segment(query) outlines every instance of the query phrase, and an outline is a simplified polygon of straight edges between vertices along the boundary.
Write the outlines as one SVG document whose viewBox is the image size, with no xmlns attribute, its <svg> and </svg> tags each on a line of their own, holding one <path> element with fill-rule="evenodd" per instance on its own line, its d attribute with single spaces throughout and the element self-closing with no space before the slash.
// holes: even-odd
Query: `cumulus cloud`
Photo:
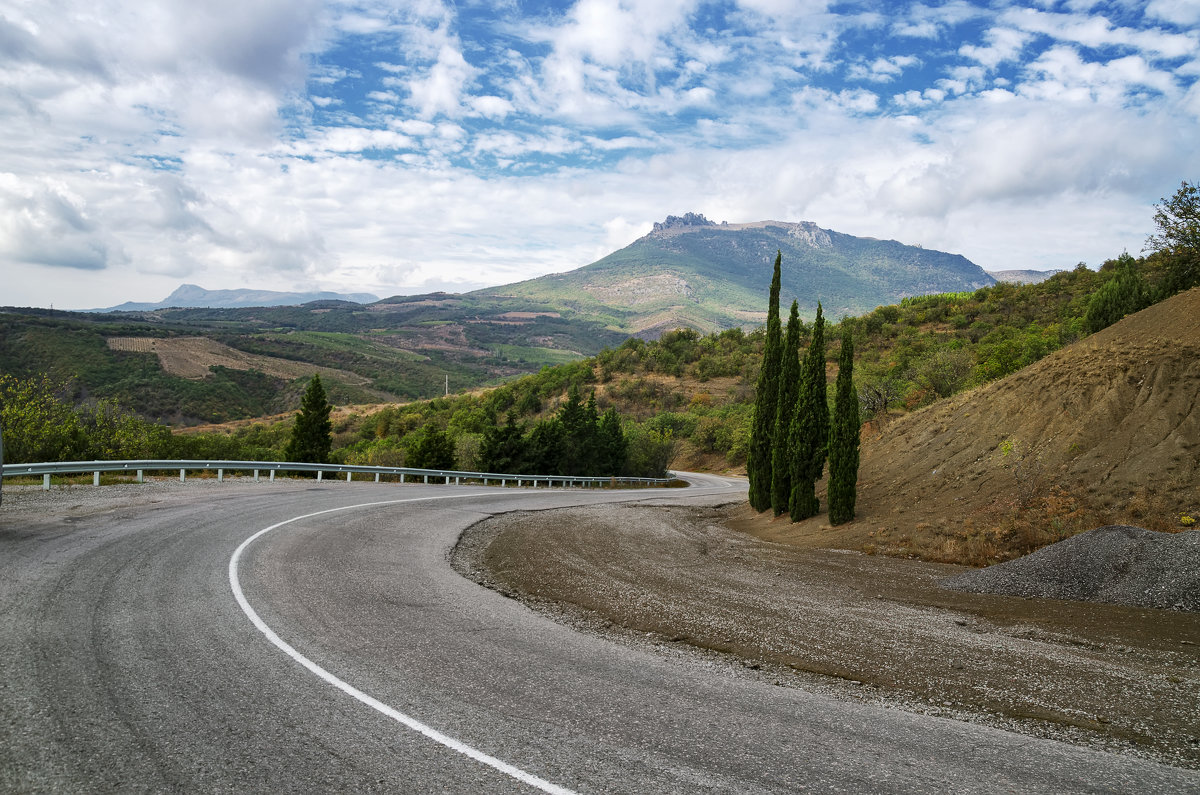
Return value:
<svg viewBox="0 0 1200 795">
<path fill-rule="evenodd" d="M 502 119 L 514 111 L 514 104 L 507 99 L 499 96 L 490 95 L 471 98 L 470 105 L 475 112 L 483 116 L 494 119 Z"/>
<path fill-rule="evenodd" d="M 441 47 L 436 63 L 429 69 L 424 77 L 412 80 L 408 84 L 411 104 L 422 119 L 430 119 L 438 115 L 457 116 L 462 112 L 464 90 L 477 71 L 467 63 L 460 50 L 446 43 Z"/>
<path fill-rule="evenodd" d="M 45 183 L 38 185 L 24 184 L 12 174 L 0 174 L 0 255 L 21 263 L 45 265 L 78 270 L 99 270 L 108 267 L 111 258 L 120 261 L 124 258 L 119 251 L 110 251 L 110 244 L 104 232 L 90 215 L 82 199 L 64 186 Z"/>
<path fill-rule="evenodd" d="M 1032 36 L 1028 31 L 1005 27 L 989 28 L 985 35 L 986 45 L 963 44 L 959 49 L 959 53 L 968 59 L 976 61 L 989 69 L 994 69 L 999 65 L 1016 59 Z"/>
</svg>

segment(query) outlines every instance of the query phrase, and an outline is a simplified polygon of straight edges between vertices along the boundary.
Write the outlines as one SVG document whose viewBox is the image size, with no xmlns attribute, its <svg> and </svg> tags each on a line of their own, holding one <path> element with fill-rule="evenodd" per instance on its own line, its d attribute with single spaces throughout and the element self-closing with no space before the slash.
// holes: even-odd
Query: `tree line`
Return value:
<svg viewBox="0 0 1200 795">
<path fill-rule="evenodd" d="M 472 470 L 498 473 L 576 476 L 662 476 L 670 462 L 671 445 L 639 445 L 632 450 L 615 407 L 599 413 L 594 391 L 583 401 L 578 385 L 572 385 L 557 412 L 532 424 L 518 421 L 516 411 L 508 410 L 504 423 L 490 422 L 482 435 Z M 286 451 L 286 460 L 328 463 L 332 447 L 330 409 L 318 375 L 313 377 L 305 394 Z M 415 431 L 403 461 L 406 467 L 451 470 L 465 463 L 448 431 L 435 424 L 428 424 Z M 644 460 L 648 449 L 652 460 Z"/>
<path fill-rule="evenodd" d="M 765 345 L 756 389 L 747 468 L 750 504 L 757 512 L 772 510 L 777 517 L 786 511 L 794 522 L 819 514 L 820 506 L 815 489 L 828 461 L 830 475 L 827 490 L 830 523 L 841 524 L 854 518 L 859 457 L 859 399 L 853 384 L 853 337 L 849 324 L 843 324 L 834 407 L 831 419 L 827 396 L 824 310 L 819 302 L 806 352 L 801 362 L 799 346 L 802 327 L 797 302 L 793 300 L 785 334 L 781 328 L 779 308 L 781 253 L 777 253 L 769 294 Z"/>
<path fill-rule="evenodd" d="M 508 411 L 504 423 L 493 423 L 484 430 L 480 443 L 477 462 L 479 471 L 514 474 L 618 476 L 631 473 L 627 460 L 628 446 L 619 414 L 611 407 L 601 415 L 598 411 L 594 392 L 584 401 L 577 386 L 572 386 L 565 401 L 556 414 L 529 425 L 518 421 L 516 412 Z M 434 469 L 452 469 L 456 463 L 455 444 L 445 430 L 429 425 L 421 434 L 409 457 L 409 466 Z M 665 464 L 656 474 L 662 474 Z"/>
<path fill-rule="evenodd" d="M 298 462 L 339 463 L 333 452 L 332 408 L 318 374 L 310 380 L 290 430 L 264 428 L 237 436 L 222 434 L 182 434 L 123 410 L 111 399 L 76 407 L 68 398 L 70 387 L 44 375 L 24 380 L 7 374 L 0 375 L 0 425 L 3 429 L 7 463 L 80 460 L 179 459 L 280 460 Z M 585 401 L 574 383 L 556 413 L 531 424 L 519 421 L 515 411 L 508 411 L 504 423 L 490 423 L 481 435 L 481 444 L 468 461 L 457 447 L 455 437 L 435 423 L 427 423 L 406 436 L 411 440 L 401 460 L 374 463 L 432 469 L 455 469 L 531 475 L 664 476 L 678 446 L 669 429 L 627 432 L 615 407 L 599 412 L 594 391 Z"/>
</svg>

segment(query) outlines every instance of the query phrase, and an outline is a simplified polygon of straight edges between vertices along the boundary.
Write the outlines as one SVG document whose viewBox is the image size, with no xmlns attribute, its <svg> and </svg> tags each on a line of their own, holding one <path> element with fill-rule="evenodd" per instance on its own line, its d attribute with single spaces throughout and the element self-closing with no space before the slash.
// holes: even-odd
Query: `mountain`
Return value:
<svg viewBox="0 0 1200 795">
<path fill-rule="evenodd" d="M 176 307 L 181 308 L 225 308 L 295 306 L 315 301 L 338 300 L 362 304 L 372 303 L 379 300 L 378 296 L 365 293 L 342 294 L 328 291 L 298 293 L 245 289 L 221 290 L 208 290 L 197 285 L 183 284 L 162 301 L 154 303 L 127 302 L 117 306 L 102 309 L 84 310 L 93 312 L 144 311 Z"/>
<path fill-rule="evenodd" d="M 687 325 L 705 333 L 735 326 L 754 326 L 765 321 L 767 293 L 776 252 L 782 252 L 782 304 L 798 299 L 802 313 L 812 317 L 820 300 L 828 317 L 855 315 L 913 296 L 945 292 L 971 291 L 995 283 L 995 279 L 965 257 L 905 244 L 843 234 L 806 222 L 715 223 L 698 214 L 688 213 L 681 217 L 670 216 L 637 241 L 591 264 L 572 271 L 474 292 L 476 297 L 519 298 L 570 309 L 583 315 L 604 319 L 615 328 L 652 339 L 668 329 Z"/>
<path fill-rule="evenodd" d="M 334 403 L 363 403 L 437 396 L 446 389 L 471 389 L 615 348 L 634 334 L 651 339 L 680 326 L 704 332 L 763 324 L 775 251 L 783 251 L 783 301 L 796 297 L 810 317 L 821 299 L 829 318 L 858 313 L 920 294 L 972 290 L 994 283 L 985 272 L 961 256 L 829 231 L 810 223 L 715 224 L 696 214 L 657 223 L 652 232 L 625 248 L 579 270 L 471 293 L 396 296 L 366 304 L 334 299 L 286 305 L 312 296 L 244 290 L 210 291 L 186 284 L 159 304 L 127 304 L 102 312 L 68 313 L 34 309 L 0 308 L 0 371 L 25 376 L 44 372 L 70 384 L 80 400 L 111 397 L 146 417 L 181 423 L 211 422 L 259 415 L 291 408 L 312 372 L 320 372 Z"/>
<path fill-rule="evenodd" d="M 1035 270 L 1015 270 L 987 271 L 997 282 L 1005 282 L 1017 284 L 1037 284 L 1062 271 L 1061 268 L 1043 271 Z"/>
</svg>

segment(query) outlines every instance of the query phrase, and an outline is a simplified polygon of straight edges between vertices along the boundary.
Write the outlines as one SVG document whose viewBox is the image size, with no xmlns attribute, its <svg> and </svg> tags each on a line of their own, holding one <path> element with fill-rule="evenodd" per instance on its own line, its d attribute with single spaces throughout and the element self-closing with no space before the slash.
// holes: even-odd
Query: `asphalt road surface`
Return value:
<svg viewBox="0 0 1200 795">
<path fill-rule="evenodd" d="M 0 791 L 481 792 L 1198 792 L 1197 773 L 977 726 L 837 700 L 684 663 L 574 632 L 454 573 L 447 559 L 461 530 L 494 513 L 633 499 L 665 504 L 718 504 L 740 498 L 744 484 L 698 475 L 691 489 L 610 492 L 324 482 L 188 484 L 128 503 L 76 489 L 68 499 L 21 508 L 41 493 L 6 493 L 0 521 Z"/>
</svg>

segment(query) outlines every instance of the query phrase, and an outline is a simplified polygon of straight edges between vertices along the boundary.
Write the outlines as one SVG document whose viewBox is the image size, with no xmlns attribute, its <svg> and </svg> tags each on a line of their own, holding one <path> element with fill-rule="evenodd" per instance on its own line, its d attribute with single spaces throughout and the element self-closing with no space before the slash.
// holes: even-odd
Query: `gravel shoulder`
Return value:
<svg viewBox="0 0 1200 795">
<path fill-rule="evenodd" d="M 740 508 L 673 508 L 642 506 L 599 506 L 498 515 L 466 530 L 451 557 L 457 571 L 576 629 L 652 650 L 681 664 L 715 666 L 730 673 L 878 705 L 969 721 L 1192 769 L 1200 767 L 1200 614 L 1106 604 L 957 592 L 938 584 L 967 571 L 964 567 L 765 542 L 732 529 Z"/>
</svg>

